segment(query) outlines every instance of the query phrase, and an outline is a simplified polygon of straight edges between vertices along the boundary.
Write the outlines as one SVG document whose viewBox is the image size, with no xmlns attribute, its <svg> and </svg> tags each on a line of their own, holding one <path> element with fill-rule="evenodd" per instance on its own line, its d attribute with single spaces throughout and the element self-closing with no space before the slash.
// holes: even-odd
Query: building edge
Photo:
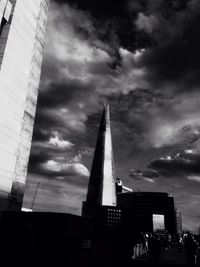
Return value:
<svg viewBox="0 0 200 267">
<path fill-rule="evenodd" d="M 11 96 L 13 90 L 7 80 L 7 76 L 10 75 L 10 79 L 12 79 L 12 75 L 15 75 L 13 82 L 17 79 L 24 79 L 26 83 L 22 89 L 24 94 L 22 99 L 20 94 L 19 99 L 17 99 L 18 96 L 16 92 L 16 99 L 21 102 L 24 97 L 24 102 L 20 109 L 18 117 L 21 121 L 21 128 L 14 137 L 18 145 L 14 148 L 9 147 L 10 151 L 6 151 L 12 158 L 12 165 L 10 162 L 7 166 L 14 166 L 1 171 L 0 180 L 0 210 L 5 210 L 20 211 L 22 207 L 24 193 L 29 159 L 32 139 L 34 122 L 36 110 L 42 62 L 46 28 L 47 24 L 47 17 L 49 4 L 49 0 L 43 0 L 37 1 L 37 4 L 34 3 L 33 8 L 38 5 L 38 9 L 33 11 L 36 15 L 36 25 L 32 34 L 34 34 L 34 44 L 32 43 L 33 48 L 31 51 L 31 56 L 29 53 L 30 63 L 26 67 L 27 74 L 23 72 L 22 73 L 21 77 L 14 73 L 8 73 L 8 69 L 10 68 L 9 63 L 12 53 L 11 51 L 15 34 L 17 34 L 16 29 L 20 29 L 20 25 L 18 23 L 20 12 L 22 9 L 25 1 L 13 0 L 9 1 L 13 4 L 12 16 L 7 27 L 6 39 L 2 59 L 0 72 L 2 72 L 0 78 L 5 83 L 1 86 L 3 90 L 2 95 L 6 97 Z M 25 41 L 29 41 L 29 35 L 25 36 Z M 5 177 L 1 175 L 3 172 L 9 174 Z M 0 105 L 1 109 L 5 109 L 5 105 Z M 27 3 L 26 5 L 32 7 L 31 3 Z M 13 108 L 11 103 L 9 108 Z M 0 154 L 4 154 L 3 149 Z M 25 46 L 25 43 L 20 45 Z M 22 114 L 21 109 L 24 109 Z M 6 146 L 6 143 L 2 145 Z M 11 112 L 9 113 L 13 116 Z"/>
</svg>

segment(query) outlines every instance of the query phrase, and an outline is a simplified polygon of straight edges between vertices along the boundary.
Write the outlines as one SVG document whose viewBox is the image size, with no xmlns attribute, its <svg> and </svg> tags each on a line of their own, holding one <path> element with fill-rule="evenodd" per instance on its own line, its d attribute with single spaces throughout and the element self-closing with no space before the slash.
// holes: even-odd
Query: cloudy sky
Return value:
<svg viewBox="0 0 200 267">
<path fill-rule="evenodd" d="M 24 202 L 24 206 L 31 207 L 35 191 L 39 182 L 39 186 L 34 204 L 34 211 L 55 211 L 81 214 L 81 203 L 85 198 L 100 116 L 103 103 L 110 103 L 111 119 L 116 176 L 121 178 L 124 184 L 134 190 L 167 192 L 174 196 L 177 208 L 182 211 L 184 227 L 195 230 L 199 227 L 200 215 L 199 205 L 200 201 L 200 66 L 200 1 L 196 0 L 98 0 L 52 0 L 50 6 L 38 105 Z"/>
</svg>

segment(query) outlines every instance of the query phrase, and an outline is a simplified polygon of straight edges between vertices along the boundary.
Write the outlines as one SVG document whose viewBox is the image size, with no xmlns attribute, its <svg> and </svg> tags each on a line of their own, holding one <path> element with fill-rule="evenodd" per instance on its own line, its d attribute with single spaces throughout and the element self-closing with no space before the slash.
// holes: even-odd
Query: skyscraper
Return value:
<svg viewBox="0 0 200 267">
<path fill-rule="evenodd" d="M 105 106 L 103 112 L 100 123 L 99 131 L 95 149 L 94 157 L 91 172 L 86 200 L 83 204 L 82 212 L 82 216 L 90 217 L 94 220 L 97 225 L 101 225 L 103 227 L 112 226 L 120 222 L 120 215 L 121 211 L 117 208 L 116 184 L 114 169 L 114 165 L 112 145 L 112 140 L 110 122 L 110 115 L 109 106 Z"/>
<path fill-rule="evenodd" d="M 94 203 L 100 205 L 116 206 L 116 191 L 115 184 L 113 155 L 112 144 L 111 132 L 110 125 L 110 115 L 109 106 L 104 107 L 103 113 L 101 119 L 99 130 L 98 138 L 97 139 L 94 157 L 91 172 L 88 189 L 87 197 L 86 201 L 88 205 L 94 205 Z"/>
<path fill-rule="evenodd" d="M 31 144 L 33 127 L 37 101 L 38 91 L 41 69 L 44 38 L 47 20 L 48 0 L 0 0 L 0 210 L 20 210 L 22 203 Z"/>
</svg>

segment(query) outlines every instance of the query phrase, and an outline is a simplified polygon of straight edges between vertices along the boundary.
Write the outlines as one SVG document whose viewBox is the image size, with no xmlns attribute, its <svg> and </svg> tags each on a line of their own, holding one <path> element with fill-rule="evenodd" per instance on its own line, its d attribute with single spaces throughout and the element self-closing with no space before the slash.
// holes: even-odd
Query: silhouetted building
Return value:
<svg viewBox="0 0 200 267">
<path fill-rule="evenodd" d="M 98 136 L 95 151 L 91 172 L 86 200 L 83 204 L 82 211 L 82 216 L 86 217 L 91 218 L 99 230 L 107 230 L 116 229 L 120 225 L 121 217 L 121 210 L 117 207 L 116 186 L 116 182 L 114 170 L 114 164 L 112 146 L 112 141 L 110 123 L 110 117 L 109 106 L 104 107 L 104 108 L 100 123 L 99 133 Z"/>
<path fill-rule="evenodd" d="M 173 234 L 177 233 L 176 232 L 176 214 L 174 204 L 174 198 L 167 195 L 167 193 L 147 192 L 129 192 L 127 193 L 118 193 L 117 196 L 118 205 L 122 211 L 122 222 L 123 230 L 133 234 L 137 232 L 145 232 L 149 231 L 152 232 L 158 230 L 163 230 Z"/>
<path fill-rule="evenodd" d="M 37 100 L 41 69 L 44 40 L 47 18 L 48 0 L 1 0 L 0 3 L 0 114 L 1 112 L 0 126 L 0 210 L 20 210 L 22 205 L 29 157 L 31 144 L 33 127 Z"/>
<path fill-rule="evenodd" d="M 94 257 L 91 255 L 95 254 L 95 242 L 92 235 L 92 224 L 89 219 L 74 215 L 61 213 L 35 212 L 1 212 L 0 229 L 1 241 L 0 245 L 1 253 L 1 261 L 6 263 L 7 266 L 18 265 L 23 266 L 27 266 L 31 265 L 36 266 L 68 266 L 73 267 L 92 266 L 96 266 Z"/>
<path fill-rule="evenodd" d="M 132 250 L 132 243 L 130 247 L 128 242 L 124 242 L 117 240 L 117 235 L 104 235 L 96 233 L 93 229 L 93 225 L 92 220 L 75 215 L 60 213 L 38 212 L 7 212 L 1 212 L 0 223 L 0 232 L 1 240 L 0 244 L 1 258 L 1 262 L 6 262 L 6 266 L 10 266 L 18 264 L 21 266 L 29 266 L 30 264 L 34 266 L 56 266 L 79 267 L 116 267 L 127 266 L 127 259 L 131 260 Z M 126 256 L 130 250 L 130 255 Z"/>
</svg>

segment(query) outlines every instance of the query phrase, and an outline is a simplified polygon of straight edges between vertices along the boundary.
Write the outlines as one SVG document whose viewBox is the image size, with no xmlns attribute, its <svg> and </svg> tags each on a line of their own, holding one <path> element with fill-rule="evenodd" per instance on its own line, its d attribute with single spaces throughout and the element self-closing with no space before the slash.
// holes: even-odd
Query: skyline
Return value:
<svg viewBox="0 0 200 267">
<path fill-rule="evenodd" d="M 163 1 L 126 1 L 122 4 L 120 1 L 98 2 L 94 4 L 88 0 L 82 1 L 52 1 L 48 21 L 48 27 L 33 140 L 24 203 L 31 203 L 38 181 L 40 183 L 35 204 L 35 210 L 57 211 L 80 214 L 82 200 L 85 200 L 89 176 L 103 103 L 109 103 L 111 110 L 111 126 L 116 173 L 126 186 L 142 191 L 162 191 L 173 195 L 178 209 L 182 211 L 184 227 L 195 230 L 199 228 L 200 213 L 198 213 L 200 178 L 200 158 L 199 139 L 200 135 L 199 106 L 199 49 L 200 35 L 196 26 L 200 21 L 199 9 L 200 5 L 198 1 Z"/>
</svg>

